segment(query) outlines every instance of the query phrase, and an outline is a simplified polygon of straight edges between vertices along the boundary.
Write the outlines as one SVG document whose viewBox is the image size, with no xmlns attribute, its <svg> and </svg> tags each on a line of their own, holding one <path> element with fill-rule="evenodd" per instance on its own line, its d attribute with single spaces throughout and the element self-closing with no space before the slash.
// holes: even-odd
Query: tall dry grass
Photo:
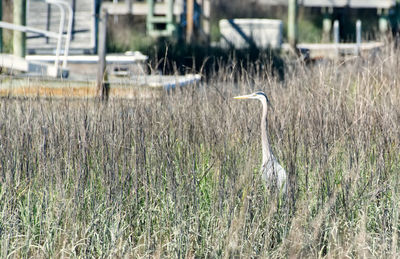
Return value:
<svg viewBox="0 0 400 259">
<path fill-rule="evenodd" d="M 376 55 L 342 62 L 329 62 L 307 66 L 300 62 L 287 65 L 285 82 L 274 79 L 267 63 L 257 63 L 244 68 L 233 61 L 198 86 L 179 89 L 158 99 L 146 100 L 110 100 L 107 104 L 90 100 L 18 99 L 7 98 L 0 101 L 0 252 L 2 257 L 21 257 L 50 258 L 71 257 L 88 258 L 92 257 L 133 258 L 150 256 L 155 258 L 250 257 L 399 257 L 399 211 L 400 133 L 399 52 L 390 46 Z M 265 191 L 259 172 L 261 156 L 259 120 L 261 109 L 259 102 L 232 100 L 233 95 L 252 92 L 257 89 L 265 90 L 275 109 L 269 113 L 269 130 L 274 152 L 289 174 L 289 193 L 285 200 Z"/>
</svg>

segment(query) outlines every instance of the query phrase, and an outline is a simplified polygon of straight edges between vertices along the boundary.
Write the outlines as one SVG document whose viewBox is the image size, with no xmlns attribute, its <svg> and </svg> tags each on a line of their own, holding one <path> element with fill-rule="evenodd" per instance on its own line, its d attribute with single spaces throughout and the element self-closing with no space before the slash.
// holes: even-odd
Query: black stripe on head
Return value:
<svg viewBox="0 0 400 259">
<path fill-rule="evenodd" d="M 259 91 L 254 94 L 259 95 L 261 95 L 265 97 L 268 104 L 269 102 L 269 100 L 267 96 L 264 92 Z"/>
</svg>

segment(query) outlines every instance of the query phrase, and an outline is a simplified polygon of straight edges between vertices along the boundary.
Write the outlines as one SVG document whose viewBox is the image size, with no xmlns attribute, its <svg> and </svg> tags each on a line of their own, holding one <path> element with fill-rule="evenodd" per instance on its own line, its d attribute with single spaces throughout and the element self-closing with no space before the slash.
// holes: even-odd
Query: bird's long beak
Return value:
<svg viewBox="0 0 400 259">
<path fill-rule="evenodd" d="M 252 95 L 244 95 L 240 96 L 232 97 L 235 99 L 247 99 L 251 98 Z"/>
</svg>

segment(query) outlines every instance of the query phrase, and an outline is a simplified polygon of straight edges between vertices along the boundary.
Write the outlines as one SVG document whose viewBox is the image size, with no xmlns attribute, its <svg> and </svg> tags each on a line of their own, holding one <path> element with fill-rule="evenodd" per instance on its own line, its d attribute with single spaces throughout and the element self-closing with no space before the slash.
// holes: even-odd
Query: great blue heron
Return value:
<svg viewBox="0 0 400 259">
<path fill-rule="evenodd" d="M 267 120 L 268 104 L 270 104 L 267 95 L 263 92 L 257 92 L 247 95 L 233 97 L 236 99 L 256 99 L 262 102 L 263 110 L 261 120 L 261 131 L 262 153 L 262 165 L 261 170 L 264 181 L 269 185 L 276 186 L 278 190 L 287 191 L 286 187 L 287 177 L 285 169 L 280 165 L 275 157 L 272 152 L 268 137 L 267 130 Z"/>
</svg>

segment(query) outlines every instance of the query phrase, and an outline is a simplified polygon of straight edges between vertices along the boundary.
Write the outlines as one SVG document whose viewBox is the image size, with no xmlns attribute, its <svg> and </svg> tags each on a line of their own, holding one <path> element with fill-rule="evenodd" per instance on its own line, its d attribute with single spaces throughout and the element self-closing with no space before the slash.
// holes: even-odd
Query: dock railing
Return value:
<svg viewBox="0 0 400 259">
<path fill-rule="evenodd" d="M 64 47 L 62 68 L 65 69 L 67 68 L 67 63 L 72 31 L 73 17 L 74 15 L 73 10 L 70 4 L 64 1 L 60 0 L 40 0 L 42 1 L 56 6 L 60 11 L 61 16 L 60 19 L 59 29 L 58 33 L 46 30 L 44 30 L 28 26 L 21 25 L 0 21 L 0 27 L 6 29 L 14 30 L 23 32 L 28 33 L 26 32 L 34 33 L 48 37 L 57 39 L 56 56 L 54 63 L 56 74 L 58 76 L 60 59 L 61 49 L 63 39 L 65 39 L 65 43 Z M 64 34 L 65 21 L 67 12 L 68 14 L 68 21 L 67 32 L 68 33 Z"/>
</svg>

